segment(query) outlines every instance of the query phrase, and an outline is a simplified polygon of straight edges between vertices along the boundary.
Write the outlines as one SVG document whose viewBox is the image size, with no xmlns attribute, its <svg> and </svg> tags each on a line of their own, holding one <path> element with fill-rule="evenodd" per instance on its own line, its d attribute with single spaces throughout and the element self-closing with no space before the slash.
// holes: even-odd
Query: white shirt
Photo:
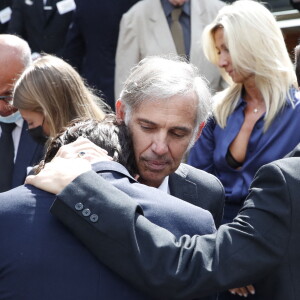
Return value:
<svg viewBox="0 0 300 300">
<path fill-rule="evenodd" d="M 169 180 L 169 176 L 166 176 L 162 183 L 161 184 L 158 188 L 158 189 L 167 193 L 170 194 L 169 183 L 168 184 Z"/>
</svg>

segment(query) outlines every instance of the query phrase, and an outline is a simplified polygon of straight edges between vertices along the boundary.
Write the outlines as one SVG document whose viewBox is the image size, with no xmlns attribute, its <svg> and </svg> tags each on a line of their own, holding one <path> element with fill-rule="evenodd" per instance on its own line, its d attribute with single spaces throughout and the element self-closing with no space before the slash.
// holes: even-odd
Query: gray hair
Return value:
<svg viewBox="0 0 300 300">
<path fill-rule="evenodd" d="M 128 78 L 125 82 L 120 97 L 125 109 L 125 123 L 128 124 L 132 112 L 136 109 L 146 100 L 154 101 L 163 99 L 167 100 L 176 95 L 184 95 L 194 94 L 198 104 L 197 107 L 195 124 L 190 146 L 194 143 L 200 124 L 205 122 L 211 110 L 211 95 L 206 80 L 200 76 L 197 68 L 182 58 L 177 56 L 168 57 L 158 56 L 147 57 L 140 61 L 132 70 Z"/>
<path fill-rule="evenodd" d="M 24 69 L 31 64 L 32 61 L 31 56 L 31 50 L 27 42 L 21 38 L 17 36 L 9 34 L 0 34 L 0 51 L 2 52 L 6 51 L 7 56 L 8 55 L 15 55 L 15 57 L 18 57 L 24 66 Z M 2 58 L 5 59 L 6 55 L 1 55 Z"/>
</svg>

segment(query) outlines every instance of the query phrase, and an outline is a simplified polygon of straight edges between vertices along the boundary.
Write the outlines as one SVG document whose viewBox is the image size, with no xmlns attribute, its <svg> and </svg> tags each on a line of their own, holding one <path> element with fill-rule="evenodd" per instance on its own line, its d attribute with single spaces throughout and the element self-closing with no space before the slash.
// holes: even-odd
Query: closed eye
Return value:
<svg viewBox="0 0 300 300">
<path fill-rule="evenodd" d="M 187 132 L 185 131 L 181 131 L 181 130 L 179 131 L 171 131 L 171 133 L 174 137 L 178 138 L 182 138 L 186 136 L 187 134 Z"/>
<path fill-rule="evenodd" d="M 140 125 L 142 129 L 146 131 L 149 131 L 155 128 L 152 127 L 143 125 Z"/>
</svg>

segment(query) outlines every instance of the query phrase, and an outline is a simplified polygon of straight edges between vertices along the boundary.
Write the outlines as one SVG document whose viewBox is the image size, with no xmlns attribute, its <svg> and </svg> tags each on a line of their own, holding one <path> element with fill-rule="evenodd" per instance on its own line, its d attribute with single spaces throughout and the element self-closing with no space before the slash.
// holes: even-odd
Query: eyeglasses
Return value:
<svg viewBox="0 0 300 300">
<path fill-rule="evenodd" d="M 4 96 L 0 96 L 0 100 L 2 100 L 8 103 L 12 100 L 12 96 L 10 95 L 6 95 Z"/>
</svg>

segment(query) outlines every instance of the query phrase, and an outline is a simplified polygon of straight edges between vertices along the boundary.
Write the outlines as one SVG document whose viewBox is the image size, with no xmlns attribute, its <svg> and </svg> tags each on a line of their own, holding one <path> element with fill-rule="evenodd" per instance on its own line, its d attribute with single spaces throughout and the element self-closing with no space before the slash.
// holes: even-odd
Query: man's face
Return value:
<svg viewBox="0 0 300 300">
<path fill-rule="evenodd" d="M 169 99 L 165 99 L 152 101 L 144 101 L 131 115 L 128 126 L 132 137 L 136 162 L 137 164 L 140 177 L 140 182 L 150 186 L 157 187 L 161 184 L 165 177 L 174 172 L 178 167 L 185 153 L 193 135 L 193 130 L 195 125 L 196 113 L 196 101 L 193 95 L 187 96 L 174 96 Z M 119 109 L 124 111 L 123 104 Z"/>
<path fill-rule="evenodd" d="M 0 96 L 8 96 L 12 94 L 13 86 L 13 85 L 15 81 L 23 71 L 24 67 L 19 61 L 15 60 L 14 60 L 12 64 L 7 68 L 3 68 L 2 72 L 0 75 Z M 16 111 L 17 109 L 12 106 L 12 99 L 9 99 L 9 98 L 4 100 L 0 99 L 0 115 L 5 117 L 10 115 Z"/>
</svg>

